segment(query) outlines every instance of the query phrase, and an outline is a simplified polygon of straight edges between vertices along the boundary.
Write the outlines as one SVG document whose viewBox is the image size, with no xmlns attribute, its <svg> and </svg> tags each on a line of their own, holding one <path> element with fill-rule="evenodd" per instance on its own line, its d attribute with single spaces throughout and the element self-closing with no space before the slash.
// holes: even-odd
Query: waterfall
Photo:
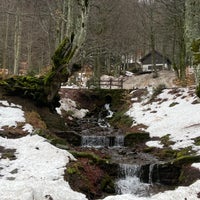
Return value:
<svg viewBox="0 0 200 200">
<path fill-rule="evenodd" d="M 116 189 L 118 194 L 133 194 L 139 196 L 149 196 L 149 184 L 146 184 L 141 182 L 139 177 L 138 177 L 140 169 L 140 167 L 139 165 L 121 164 L 120 165 L 120 176 L 122 176 L 122 178 L 119 178 L 116 183 Z"/>
<path fill-rule="evenodd" d="M 149 167 L 149 184 L 152 184 L 154 182 L 152 180 L 153 176 L 153 172 L 155 164 L 151 164 Z"/>
<path fill-rule="evenodd" d="M 121 135 L 117 136 L 96 136 L 92 135 L 94 136 L 82 136 L 81 146 L 84 147 L 92 147 L 96 148 L 105 147 L 120 147 L 124 145 L 124 136 Z"/>
<path fill-rule="evenodd" d="M 108 116 L 107 114 L 106 118 L 112 118 L 113 114 L 113 113 L 110 109 L 110 104 L 105 104 L 105 106 L 104 106 L 107 111 L 108 111 Z"/>
<path fill-rule="evenodd" d="M 106 118 L 112 118 L 113 114 L 113 113 L 110 109 L 110 104 L 105 104 L 104 107 L 105 111 L 106 109 L 106 114 L 104 117 L 103 112 L 102 110 L 99 114 L 98 125 L 103 128 L 110 127 L 110 125 L 106 120 Z"/>
</svg>

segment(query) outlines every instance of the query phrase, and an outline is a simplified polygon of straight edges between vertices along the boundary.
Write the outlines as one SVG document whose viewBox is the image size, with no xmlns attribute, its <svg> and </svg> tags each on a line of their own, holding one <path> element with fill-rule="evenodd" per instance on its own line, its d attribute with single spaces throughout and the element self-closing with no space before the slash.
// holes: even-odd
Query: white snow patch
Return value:
<svg viewBox="0 0 200 200">
<path fill-rule="evenodd" d="M 70 111 L 73 117 L 78 118 L 82 118 L 87 114 L 88 110 L 89 109 L 78 109 L 75 101 L 72 100 L 68 98 L 64 98 L 60 100 L 61 106 L 58 108 L 57 109 L 56 107 L 57 113 L 61 115 L 62 114 L 62 110 L 65 111 Z"/>
<path fill-rule="evenodd" d="M 162 142 L 159 141 L 150 141 L 146 142 L 146 145 L 150 147 L 164 148 L 163 147 L 164 145 L 160 143 Z"/>
<path fill-rule="evenodd" d="M 193 139 L 199 136 L 200 120 L 200 112 L 196 112 L 200 109 L 200 104 L 191 104 L 196 98 L 189 95 L 190 90 L 187 88 L 182 88 L 177 96 L 170 93 L 171 89 L 165 89 L 157 98 L 161 100 L 156 102 L 151 103 L 147 103 L 149 98 L 148 97 L 139 103 L 133 103 L 132 108 L 126 113 L 130 116 L 139 124 L 143 124 L 149 127 L 145 131 L 149 132 L 151 137 L 161 137 L 169 134 L 171 140 L 176 143 L 171 147 L 174 149 L 184 148 L 192 145 L 196 149 L 200 149 L 194 145 Z M 194 92 L 194 90 L 191 91 Z"/>
<path fill-rule="evenodd" d="M 49 195 L 55 200 L 81 200 L 86 199 L 84 195 L 78 193 L 71 190 L 67 182 L 63 181 L 63 176 L 66 165 L 70 160 L 76 160 L 71 154 L 66 151 L 58 149 L 50 144 L 43 138 L 37 135 L 29 136 L 18 139 L 7 139 L 0 137 L 0 142 L 1 146 L 11 149 L 17 149 L 15 154 L 17 158 L 16 160 L 2 159 L 0 161 L 0 178 L 0 192 L 1 200 L 15 199 L 26 200 L 42 200 Z"/>
<path fill-rule="evenodd" d="M 23 131 L 28 131 L 26 132 L 32 133 L 34 130 L 33 126 L 29 124 L 25 124 L 23 127 Z"/>
<path fill-rule="evenodd" d="M 4 106 L 0 106 L 0 130 L 4 130 L 1 128 L 4 126 L 15 127 L 17 126 L 17 122 L 25 122 L 24 113 L 17 105 L 13 104 L 12 107 L 10 107 L 8 102 L 6 101 L 0 101 L 3 105 Z"/>
<path fill-rule="evenodd" d="M 170 191 L 166 191 L 162 193 L 159 193 L 150 197 L 139 197 L 134 195 L 126 194 L 128 195 L 123 195 L 111 196 L 104 199 L 105 200 L 176 200 L 174 199 L 180 200 L 178 199 L 183 200 L 185 199 L 190 200 L 197 200 L 199 199 L 197 194 L 199 193 L 200 184 L 200 180 L 198 181 L 197 181 L 193 184 L 188 187 L 179 187 L 175 190 Z"/>
</svg>

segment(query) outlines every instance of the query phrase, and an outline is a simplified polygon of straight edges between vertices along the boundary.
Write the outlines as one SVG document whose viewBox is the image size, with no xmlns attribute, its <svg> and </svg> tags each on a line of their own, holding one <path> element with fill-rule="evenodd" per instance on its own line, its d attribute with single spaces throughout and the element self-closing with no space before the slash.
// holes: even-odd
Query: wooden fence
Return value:
<svg viewBox="0 0 200 200">
<path fill-rule="evenodd" d="M 89 88 L 91 87 L 95 87 L 105 89 L 123 89 L 123 79 L 112 79 L 112 78 L 108 80 L 97 80 L 92 82 L 94 83 L 90 83 Z"/>
</svg>

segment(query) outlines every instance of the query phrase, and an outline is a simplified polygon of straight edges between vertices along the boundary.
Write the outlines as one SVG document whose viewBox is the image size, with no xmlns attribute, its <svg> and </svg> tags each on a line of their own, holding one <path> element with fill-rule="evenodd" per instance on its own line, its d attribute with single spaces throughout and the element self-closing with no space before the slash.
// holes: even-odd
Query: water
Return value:
<svg viewBox="0 0 200 200">
<path fill-rule="evenodd" d="M 113 114 L 114 114 L 110 109 L 110 104 L 105 104 L 104 107 L 106 111 L 107 111 L 105 116 L 101 116 L 104 115 L 102 113 L 104 112 L 100 112 L 99 114 L 98 125 L 103 128 L 110 127 L 110 125 L 106 120 L 106 119 L 111 118 L 112 118 Z"/>
<path fill-rule="evenodd" d="M 124 145 L 124 136 L 120 135 L 118 136 L 82 136 L 81 146 L 84 147 L 92 147 L 96 148 L 105 147 L 120 147 Z"/>
<path fill-rule="evenodd" d="M 122 178 L 118 179 L 116 183 L 116 189 L 118 194 L 133 194 L 139 196 L 149 196 L 149 184 L 146 184 L 141 182 L 139 177 L 138 177 L 140 169 L 140 167 L 139 165 L 121 164 L 120 167 L 120 176 L 122 176 Z"/>
</svg>

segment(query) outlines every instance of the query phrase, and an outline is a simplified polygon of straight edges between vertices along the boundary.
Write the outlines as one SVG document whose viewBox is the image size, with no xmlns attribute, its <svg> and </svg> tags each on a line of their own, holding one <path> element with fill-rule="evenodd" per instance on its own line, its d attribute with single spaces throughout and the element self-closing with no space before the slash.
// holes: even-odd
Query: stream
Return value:
<svg viewBox="0 0 200 200">
<path fill-rule="evenodd" d="M 78 119 L 76 123 L 80 124 L 72 129 L 81 135 L 81 149 L 85 150 L 89 150 L 96 149 L 102 153 L 110 156 L 113 163 L 117 163 L 119 165 L 119 169 L 118 176 L 115 181 L 115 186 L 117 194 L 133 194 L 138 196 L 142 196 L 146 197 L 166 189 L 166 186 L 163 186 L 158 183 L 154 184 L 152 180 L 153 174 L 153 170 L 156 165 L 154 164 L 159 162 L 155 157 L 149 154 L 138 152 L 135 148 L 125 147 L 124 144 L 124 133 L 119 129 L 113 128 L 106 120 L 108 117 L 111 118 L 113 113 L 109 110 L 109 106 L 108 105 L 104 107 L 108 110 L 108 115 L 102 117 L 101 112 L 98 119 L 94 118 L 88 118 Z M 144 173 L 144 168 L 148 168 L 147 172 Z"/>
</svg>

